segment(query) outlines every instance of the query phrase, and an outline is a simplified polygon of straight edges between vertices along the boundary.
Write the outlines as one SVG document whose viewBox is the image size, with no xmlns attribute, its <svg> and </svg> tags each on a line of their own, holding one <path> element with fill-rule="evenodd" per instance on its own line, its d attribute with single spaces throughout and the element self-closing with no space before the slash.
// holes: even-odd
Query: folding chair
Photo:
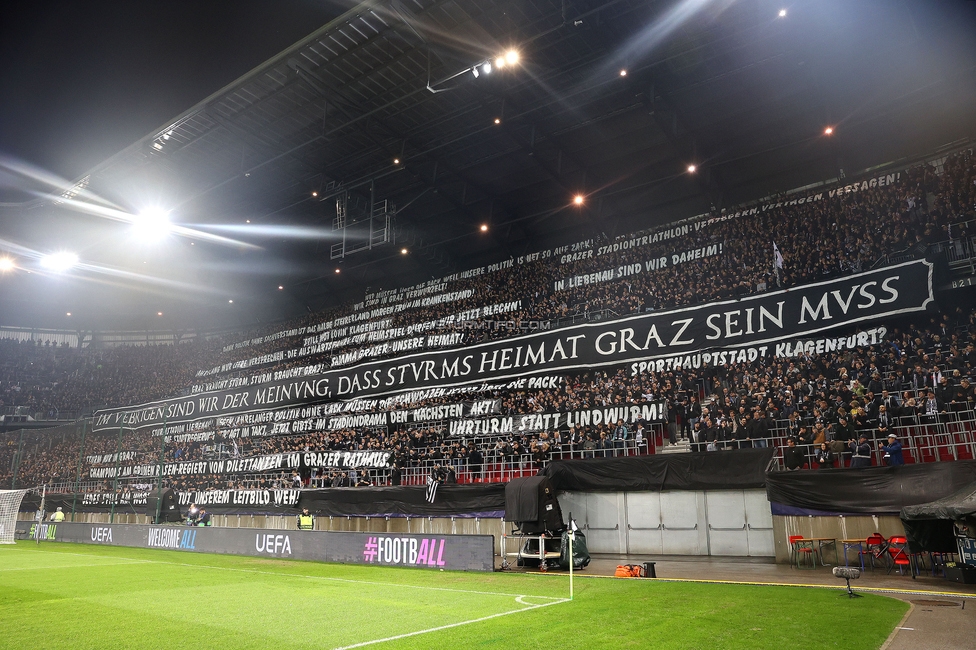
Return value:
<svg viewBox="0 0 976 650">
<path fill-rule="evenodd" d="M 809 556 L 811 560 L 811 565 L 809 568 L 816 569 L 816 553 L 813 540 L 805 540 L 799 534 L 788 538 L 791 551 L 791 565 L 795 564 L 798 568 L 802 568 L 800 564 L 800 557 L 805 557 Z"/>
<path fill-rule="evenodd" d="M 914 565 L 908 552 L 907 539 L 904 537 L 893 537 L 888 540 L 888 552 L 892 562 L 888 569 L 887 573 L 890 573 L 893 568 L 897 566 L 899 569 L 899 573 L 903 575 L 903 568 L 907 566 L 913 578 L 915 577 Z"/>
<path fill-rule="evenodd" d="M 866 540 L 865 546 L 863 550 L 859 551 L 859 555 L 867 555 L 873 570 L 875 567 L 875 560 L 880 560 L 887 569 L 889 565 L 887 549 L 888 541 L 881 533 L 876 533 L 869 536 Z"/>
</svg>

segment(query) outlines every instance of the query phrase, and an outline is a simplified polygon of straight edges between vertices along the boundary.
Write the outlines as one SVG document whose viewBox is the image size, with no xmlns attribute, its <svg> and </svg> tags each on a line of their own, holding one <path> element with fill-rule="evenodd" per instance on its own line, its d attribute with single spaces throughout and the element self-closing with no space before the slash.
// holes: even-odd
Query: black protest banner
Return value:
<svg viewBox="0 0 976 650">
<path fill-rule="evenodd" d="M 392 452 L 388 451 L 317 451 L 293 452 L 240 458 L 162 463 L 162 475 L 167 477 L 218 474 L 259 473 L 293 469 L 322 468 L 380 468 L 388 466 Z M 90 478 L 102 479 L 106 478 L 155 477 L 160 475 L 160 463 L 154 463 L 90 468 L 89 473 Z"/>
<path fill-rule="evenodd" d="M 308 404 L 383 395 L 424 388 L 458 386 L 557 371 L 567 371 L 667 357 L 717 348 L 753 346 L 762 350 L 784 339 L 793 339 L 845 326 L 925 310 L 933 298 L 933 265 L 922 259 L 833 280 L 743 298 L 536 333 L 457 349 L 425 352 L 325 371 L 316 375 L 96 412 L 93 430 L 104 431 L 188 422 L 204 417 L 259 412 L 294 404 Z"/>
<path fill-rule="evenodd" d="M 449 424 L 449 431 L 452 436 L 477 435 L 549 431 L 576 426 L 597 426 L 601 424 L 613 425 L 620 420 L 631 426 L 631 433 L 636 422 L 656 422 L 665 420 L 667 415 L 664 401 L 636 404 L 623 404 L 600 408 L 572 411 L 539 413 L 453 420 Z"/>
</svg>

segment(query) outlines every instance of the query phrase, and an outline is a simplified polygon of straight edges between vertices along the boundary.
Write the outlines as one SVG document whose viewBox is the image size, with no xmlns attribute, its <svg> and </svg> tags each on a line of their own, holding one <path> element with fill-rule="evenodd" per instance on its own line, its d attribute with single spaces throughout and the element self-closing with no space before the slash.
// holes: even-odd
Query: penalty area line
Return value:
<svg viewBox="0 0 976 650">
<path fill-rule="evenodd" d="M 570 602 L 568 598 L 535 605 L 523 602 L 522 598 L 535 596 L 517 596 L 516 601 L 527 606 L 520 609 L 502 612 L 464 621 L 434 627 L 426 629 L 358 643 L 334 648 L 334 650 L 348 650 L 417 636 L 477 623 L 497 618 L 563 603 Z"/>
</svg>

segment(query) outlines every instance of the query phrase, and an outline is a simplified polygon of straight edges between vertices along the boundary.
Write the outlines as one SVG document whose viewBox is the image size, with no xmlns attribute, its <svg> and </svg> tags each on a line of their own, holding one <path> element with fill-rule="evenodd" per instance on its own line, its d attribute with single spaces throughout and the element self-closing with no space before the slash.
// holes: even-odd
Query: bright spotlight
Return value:
<svg viewBox="0 0 976 650">
<path fill-rule="evenodd" d="M 781 18 L 786 17 L 787 13 L 787 11 L 786 9 L 782 9 L 778 12 L 778 16 Z"/>
<path fill-rule="evenodd" d="M 400 251 L 402 255 L 406 255 L 408 252 L 409 251 L 405 248 L 404 248 Z"/>
<path fill-rule="evenodd" d="M 824 134 L 829 136 L 830 135 L 833 133 L 833 128 L 829 126 L 824 129 Z"/>
<path fill-rule="evenodd" d="M 229 299 L 228 302 L 229 304 L 233 304 L 233 299 Z"/>
<path fill-rule="evenodd" d="M 163 312 L 159 311 L 158 313 L 157 311 L 157 316 L 163 316 Z"/>
<path fill-rule="evenodd" d="M 157 241 L 167 236 L 171 231 L 172 227 L 166 212 L 157 208 L 151 208 L 140 213 L 133 221 L 133 228 L 136 236 L 145 241 Z"/>
<path fill-rule="evenodd" d="M 282 290 L 284 289 L 283 285 L 279 285 L 278 288 L 278 290 Z"/>
<path fill-rule="evenodd" d="M 8 257 L 0 258 L 0 272 L 7 272 L 12 270 L 15 268 L 15 264 L 14 260 Z"/>
<path fill-rule="evenodd" d="M 485 75 L 490 74 L 492 70 L 492 66 L 490 62 L 485 62 L 482 66 L 482 71 Z"/>
<path fill-rule="evenodd" d="M 335 271 L 336 274 L 338 274 L 342 271 L 338 268 L 336 268 Z"/>
<path fill-rule="evenodd" d="M 70 312 L 66 312 L 66 316 L 68 317 L 72 316 L 72 313 Z"/>
<path fill-rule="evenodd" d="M 312 197 L 316 197 L 318 196 L 318 192 L 317 191 L 313 191 L 311 194 Z"/>
<path fill-rule="evenodd" d="M 505 59 L 502 55 L 495 60 L 495 68 L 497 69 L 501 69 L 505 67 Z"/>
<path fill-rule="evenodd" d="M 495 118 L 494 120 L 494 124 L 497 125 L 499 125 L 501 122 L 500 118 Z"/>
<path fill-rule="evenodd" d="M 487 224 L 483 224 L 480 226 L 480 230 L 483 232 L 487 232 L 488 230 L 488 226 Z"/>
<path fill-rule="evenodd" d="M 40 261 L 41 266 L 51 271 L 58 272 L 64 272 L 72 268 L 78 263 L 79 259 L 77 255 L 73 253 L 64 251 L 60 251 L 42 257 Z"/>
<path fill-rule="evenodd" d="M 573 199 L 573 203 L 578 206 L 582 205 L 584 203 L 584 199 L 583 195 L 579 194 L 576 194 Z"/>
<path fill-rule="evenodd" d="M 400 163 L 400 159 L 398 158 L 394 158 L 393 162 L 395 165 L 399 165 Z"/>
<path fill-rule="evenodd" d="M 688 165 L 687 170 L 690 173 L 694 173 L 698 170 L 697 169 L 696 165 L 692 164 Z"/>
<path fill-rule="evenodd" d="M 506 63 L 510 65 L 514 65 L 518 63 L 520 59 L 519 53 L 515 50 L 510 50 L 505 53 L 505 59 Z"/>
<path fill-rule="evenodd" d="M 623 77 L 627 76 L 627 70 L 625 69 L 621 69 L 619 73 L 619 76 Z"/>
</svg>

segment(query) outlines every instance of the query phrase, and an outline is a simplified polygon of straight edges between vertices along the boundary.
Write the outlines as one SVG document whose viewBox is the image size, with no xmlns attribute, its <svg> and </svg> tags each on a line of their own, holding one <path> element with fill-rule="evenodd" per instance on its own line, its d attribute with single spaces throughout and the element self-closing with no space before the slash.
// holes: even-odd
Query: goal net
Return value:
<svg viewBox="0 0 976 650">
<path fill-rule="evenodd" d="M 0 544 L 13 544 L 14 540 L 17 517 L 23 497 L 29 490 L 0 490 Z"/>
</svg>

